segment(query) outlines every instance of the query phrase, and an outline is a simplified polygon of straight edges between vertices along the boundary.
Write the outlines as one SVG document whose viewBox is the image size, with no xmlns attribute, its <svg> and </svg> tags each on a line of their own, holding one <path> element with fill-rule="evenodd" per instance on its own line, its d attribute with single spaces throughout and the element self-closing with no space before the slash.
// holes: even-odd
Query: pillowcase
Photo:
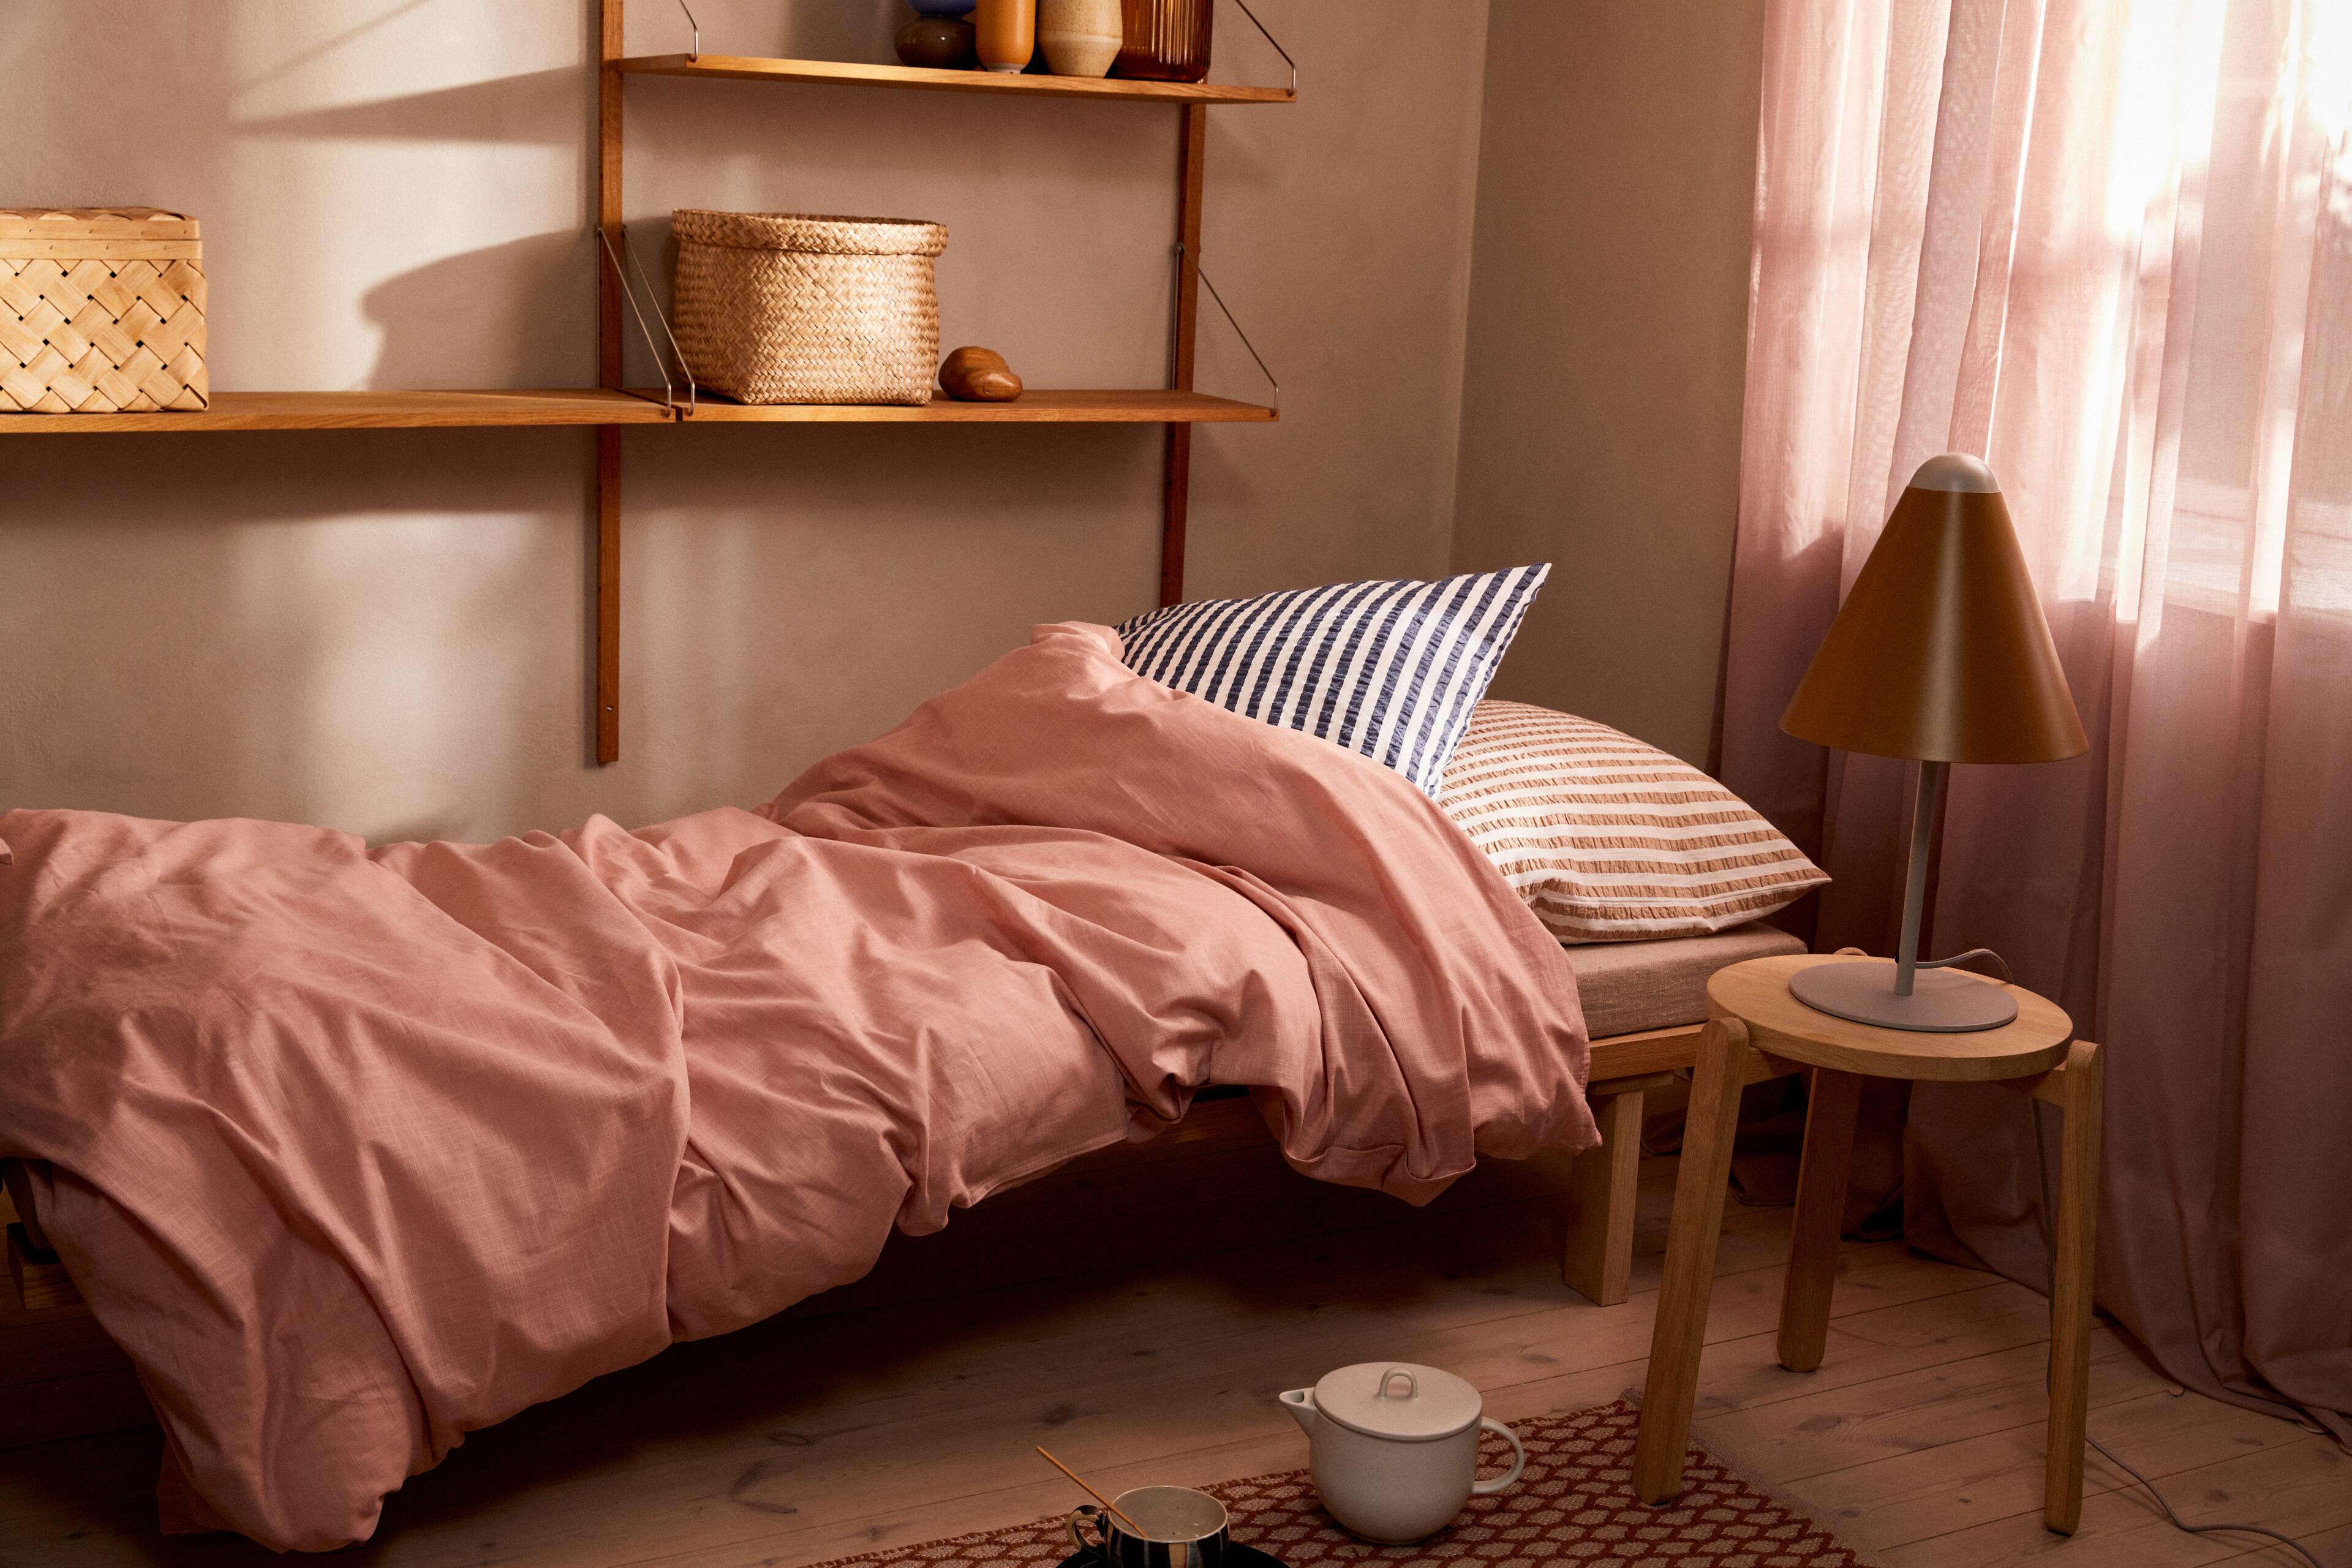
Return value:
<svg viewBox="0 0 2352 1568">
<path fill-rule="evenodd" d="M 1445 776 L 1438 804 L 1484 852 L 1562 943 L 1613 942 L 1706 934 L 1769 915 L 1831 879 L 1751 807 L 1702 771 L 1608 726 L 1543 708 L 1509 701 L 1479 701 Z"/>
<path fill-rule="evenodd" d="M 1433 797 L 1472 713 L 1549 570 L 1547 563 L 1431 581 L 1378 581 L 1333 584 L 1244 599 L 1182 603 L 1134 617 L 1118 626 L 1127 665 L 1139 673 L 1246 716 L 1318 736 L 1398 770 Z"/>
</svg>

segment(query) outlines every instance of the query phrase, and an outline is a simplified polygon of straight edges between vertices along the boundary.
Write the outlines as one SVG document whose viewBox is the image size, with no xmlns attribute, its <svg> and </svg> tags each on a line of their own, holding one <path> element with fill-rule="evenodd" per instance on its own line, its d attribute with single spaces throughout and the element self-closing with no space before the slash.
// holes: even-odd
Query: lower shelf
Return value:
<svg viewBox="0 0 2352 1568">
<path fill-rule="evenodd" d="M 0 436 L 155 432 L 577 426 L 598 426 L 719 422 L 1169 423 L 1274 421 L 1273 408 L 1192 393 L 1160 390 L 1031 391 L 1007 405 L 935 401 L 928 405 L 750 405 L 699 398 L 690 418 L 679 420 L 659 402 L 659 393 L 635 394 L 595 387 L 524 390 L 287 392 L 220 393 L 201 411 L 100 414 L 0 414 Z"/>
<path fill-rule="evenodd" d="M 628 425 L 666 423 L 670 417 L 657 403 L 600 387 L 526 390 L 280 392 L 216 393 L 206 409 L 194 411 L 100 414 L 0 414 L 0 436 L 148 432 Z"/>
<path fill-rule="evenodd" d="M 1139 423 L 1267 422 L 1278 417 L 1274 408 L 1195 393 L 1167 390 L 1030 390 L 1011 403 L 955 402 L 941 397 L 923 405 L 745 405 L 702 395 L 685 423 L 737 422 Z"/>
</svg>

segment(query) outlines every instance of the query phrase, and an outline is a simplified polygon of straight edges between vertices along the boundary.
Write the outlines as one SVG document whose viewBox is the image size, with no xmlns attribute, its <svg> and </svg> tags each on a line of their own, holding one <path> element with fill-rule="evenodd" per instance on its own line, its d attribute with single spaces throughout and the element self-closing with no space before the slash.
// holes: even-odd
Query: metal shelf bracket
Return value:
<svg viewBox="0 0 2352 1568">
<path fill-rule="evenodd" d="M 1234 0 L 1260 34 L 1282 58 L 1288 68 L 1288 89 L 1295 99 L 1297 87 L 1297 69 L 1296 62 L 1275 37 L 1251 9 L 1244 0 Z"/>
<path fill-rule="evenodd" d="M 676 417 L 690 417 L 696 408 L 696 387 L 690 368 L 683 355 L 657 296 L 629 243 L 625 224 L 619 226 L 620 243 L 617 251 L 608 230 L 601 224 L 596 227 L 604 261 L 611 268 L 655 362 L 664 385 L 663 406 Z M 641 285 L 655 320 L 659 321 L 678 371 L 678 383 L 672 383 L 668 359 L 653 335 L 637 295 Z M 684 386 L 684 403 L 679 403 L 676 396 L 679 383 Z"/>
<path fill-rule="evenodd" d="M 1232 328 L 1273 390 L 1272 405 L 1278 415 L 1280 409 L 1280 384 L 1216 289 L 1211 278 L 1196 260 L 1194 264 L 1195 274 Z M 1186 248 L 1180 240 L 1174 247 L 1180 279 Z"/>
</svg>

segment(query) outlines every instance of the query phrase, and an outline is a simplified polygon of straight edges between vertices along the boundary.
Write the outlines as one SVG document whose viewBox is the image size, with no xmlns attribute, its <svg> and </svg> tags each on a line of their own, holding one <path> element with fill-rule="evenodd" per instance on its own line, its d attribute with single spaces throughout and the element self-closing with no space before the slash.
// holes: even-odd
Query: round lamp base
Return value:
<svg viewBox="0 0 2352 1568">
<path fill-rule="evenodd" d="M 1916 969 L 1913 993 L 1906 997 L 1895 994 L 1895 964 L 1891 959 L 1820 963 L 1801 970 L 1790 978 L 1790 992 L 1800 1001 L 1822 1013 L 1857 1023 L 1918 1032 L 1959 1033 L 1998 1028 L 2015 1020 L 2018 1005 L 2006 988 L 1961 971 Z"/>
</svg>

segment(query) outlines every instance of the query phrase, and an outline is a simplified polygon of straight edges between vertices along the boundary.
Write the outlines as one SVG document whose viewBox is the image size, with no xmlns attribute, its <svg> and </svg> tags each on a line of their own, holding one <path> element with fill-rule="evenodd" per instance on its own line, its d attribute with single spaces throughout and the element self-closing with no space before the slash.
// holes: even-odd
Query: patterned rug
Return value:
<svg viewBox="0 0 2352 1568">
<path fill-rule="evenodd" d="M 1620 1568 L 1655 1563 L 1685 1568 L 1866 1568 L 1865 1562 L 1816 1522 L 1781 1505 L 1694 1447 L 1685 1460 L 1686 1492 L 1669 1509 L 1650 1509 L 1632 1495 L 1631 1468 L 1639 1416 L 1635 1405 L 1622 1401 L 1579 1413 L 1515 1422 L 1528 1456 L 1520 1481 L 1503 1494 L 1474 1498 L 1450 1529 L 1430 1541 L 1402 1548 L 1369 1545 L 1344 1534 L 1321 1510 L 1307 1470 L 1265 1475 L 1204 1488 L 1227 1505 L 1234 1540 L 1258 1547 L 1294 1568 L 1329 1563 L 1460 1563 L 1460 1568 L 1521 1568 L 1552 1563 Z M 1062 1515 L 1032 1523 L 844 1558 L 821 1568 L 1052 1568 L 1072 1552 Z M 1508 1462 L 1507 1446 L 1489 1435 L 1482 1450 L 1482 1472 L 1494 1474 Z"/>
</svg>

